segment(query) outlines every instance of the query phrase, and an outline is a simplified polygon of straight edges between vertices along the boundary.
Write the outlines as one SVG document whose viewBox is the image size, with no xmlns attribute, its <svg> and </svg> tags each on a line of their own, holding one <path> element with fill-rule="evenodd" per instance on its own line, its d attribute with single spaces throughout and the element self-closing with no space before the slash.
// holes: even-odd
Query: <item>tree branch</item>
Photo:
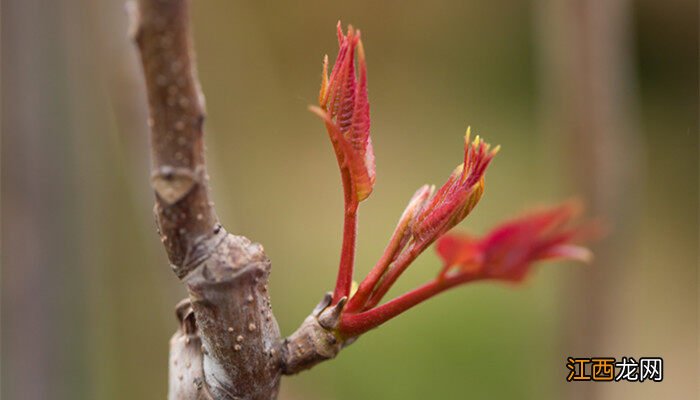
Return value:
<svg viewBox="0 0 700 400">
<path fill-rule="evenodd" d="M 196 266 L 206 254 L 201 250 L 203 239 L 211 237 L 218 221 L 208 195 L 203 141 L 204 101 L 197 81 L 189 29 L 189 8 L 186 0 L 158 1 L 139 1 L 133 36 L 141 54 L 150 111 L 149 124 L 151 131 L 151 157 L 152 161 L 151 184 L 157 195 L 155 211 L 161 237 L 171 263 L 178 277 L 182 278 Z"/>
<path fill-rule="evenodd" d="M 197 79 L 190 32 L 188 0 L 142 0 L 130 6 L 134 23 L 132 35 L 141 55 L 150 111 L 149 121 L 152 155 L 151 183 L 156 195 L 155 213 L 160 236 L 174 271 L 188 288 L 190 300 L 178 310 L 182 326 L 171 342 L 171 371 L 169 400 L 193 399 L 193 386 L 201 398 L 226 399 L 274 399 L 277 395 L 282 366 L 281 355 L 282 342 L 276 321 L 272 315 L 267 288 L 270 263 L 261 246 L 245 238 L 227 233 L 218 222 L 208 191 L 203 138 L 204 102 Z"/>
</svg>

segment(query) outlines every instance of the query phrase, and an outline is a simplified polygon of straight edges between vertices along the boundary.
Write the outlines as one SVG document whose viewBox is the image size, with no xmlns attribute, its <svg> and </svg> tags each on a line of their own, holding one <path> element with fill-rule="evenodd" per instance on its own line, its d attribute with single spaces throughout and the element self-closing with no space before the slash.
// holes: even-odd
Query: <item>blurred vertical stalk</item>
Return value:
<svg viewBox="0 0 700 400">
<path fill-rule="evenodd" d="M 82 276 L 74 271 L 81 269 L 78 203 L 76 199 L 78 173 L 75 164 L 75 134 L 71 128 L 68 79 L 64 54 L 65 44 L 61 35 L 60 2 L 27 1 L 3 2 L 2 19 L 2 264 L 2 385 L 1 398 L 29 400 L 83 398 L 88 384 L 81 365 L 83 356 L 85 306 L 80 300 L 85 288 Z"/>
<path fill-rule="evenodd" d="M 573 272 L 566 291 L 568 300 L 564 306 L 565 338 L 562 344 L 562 369 L 565 355 L 586 356 L 612 355 L 622 350 L 610 348 L 610 338 L 623 319 L 622 308 L 615 307 L 617 291 L 623 289 L 637 264 L 634 260 L 635 226 L 640 207 L 641 187 L 641 145 L 636 124 L 634 97 L 636 81 L 633 65 L 631 0 L 594 1 L 590 0 L 538 0 L 535 14 L 538 44 L 540 52 L 540 78 L 542 101 L 542 116 L 546 131 L 561 136 L 554 139 L 568 161 L 570 178 L 577 192 L 583 193 L 594 215 L 602 216 L 612 229 L 612 233 L 596 249 L 596 261 L 593 268 Z M 575 399 L 594 399 L 603 397 L 599 385 L 568 385 L 564 398 Z"/>
</svg>

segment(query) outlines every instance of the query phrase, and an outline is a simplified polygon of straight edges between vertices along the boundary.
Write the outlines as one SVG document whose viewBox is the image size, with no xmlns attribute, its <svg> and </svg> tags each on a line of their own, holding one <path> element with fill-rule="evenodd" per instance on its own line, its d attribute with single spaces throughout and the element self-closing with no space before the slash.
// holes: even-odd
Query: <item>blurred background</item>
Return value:
<svg viewBox="0 0 700 400">
<path fill-rule="evenodd" d="M 283 382 L 281 399 L 690 399 L 698 395 L 698 3 L 692 0 L 374 1 L 333 2 L 317 1 L 295 2 L 200 0 L 193 2 L 194 31 L 200 77 L 207 100 L 206 140 L 213 193 L 220 217 L 229 230 L 263 243 L 272 262 L 271 296 L 283 335 L 292 332 L 334 282 L 342 230 L 342 192 L 335 159 L 322 124 L 305 109 L 316 100 L 323 54 L 336 55 L 336 20 L 361 28 L 368 61 L 372 127 L 378 171 L 375 191 L 360 211 L 357 278 L 361 278 L 379 256 L 406 202 L 420 184 L 443 182 L 462 156 L 462 136 L 467 125 L 503 149 L 488 172 L 486 193 L 477 209 L 457 229 L 476 233 L 531 206 L 580 197 L 613 228 L 609 236 L 592 247 L 598 258 L 592 265 L 546 264 L 520 287 L 485 282 L 450 291 L 366 335 L 335 359 Z M 186 293 L 168 266 L 152 217 L 144 86 L 136 53 L 127 37 L 128 23 L 122 0 L 2 0 L 2 399 L 163 399 L 166 395 L 168 341 L 176 326 L 173 308 Z M 566 356 L 664 357 L 663 383 L 566 383 Z M 392 293 L 398 294 L 432 277 L 440 265 L 431 249 L 414 264 Z"/>
</svg>

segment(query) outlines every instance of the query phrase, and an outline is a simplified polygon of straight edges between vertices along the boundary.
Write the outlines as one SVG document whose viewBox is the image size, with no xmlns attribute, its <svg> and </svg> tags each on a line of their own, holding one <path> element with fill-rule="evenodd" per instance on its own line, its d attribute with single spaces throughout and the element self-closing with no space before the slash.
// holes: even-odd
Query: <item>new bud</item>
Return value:
<svg viewBox="0 0 700 400">
<path fill-rule="evenodd" d="M 338 22 L 339 52 L 330 75 L 328 77 L 328 56 L 324 57 L 321 89 L 319 95 L 319 107 L 309 108 L 324 120 L 328 133 L 333 145 L 341 172 L 346 193 L 352 201 L 359 202 L 365 199 L 371 194 L 375 180 L 375 162 L 370 133 L 370 117 L 367 90 L 367 70 L 364 51 L 360 37 L 360 33 L 349 26 L 347 35 L 343 34 Z M 355 69 L 355 58 L 357 54 L 357 75 Z"/>
<path fill-rule="evenodd" d="M 417 242 L 429 244 L 459 223 L 469 214 L 479 201 L 484 191 L 484 175 L 487 167 L 500 148 L 498 146 L 491 151 L 490 145 L 484 142 L 477 136 L 474 141 L 470 143 L 470 128 L 465 135 L 465 149 L 464 162 L 456 167 L 444 185 L 440 188 L 431 201 L 417 217 L 417 221 L 414 227 L 414 234 Z"/>
</svg>

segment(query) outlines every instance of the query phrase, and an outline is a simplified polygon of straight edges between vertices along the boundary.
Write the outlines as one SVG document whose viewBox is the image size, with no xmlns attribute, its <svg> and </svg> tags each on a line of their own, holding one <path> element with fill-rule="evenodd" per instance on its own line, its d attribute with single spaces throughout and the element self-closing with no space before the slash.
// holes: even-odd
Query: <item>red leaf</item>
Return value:
<svg viewBox="0 0 700 400">
<path fill-rule="evenodd" d="M 446 273 L 466 273 L 475 274 L 482 279 L 490 278 L 502 280 L 521 281 L 532 268 L 535 262 L 557 258 L 587 262 L 592 258 L 589 250 L 573 243 L 589 226 L 576 221 L 581 208 L 575 203 L 569 202 L 558 206 L 535 212 L 499 225 L 481 239 L 457 235 L 445 235 L 438 241 L 436 249 L 444 264 Z"/>
</svg>

